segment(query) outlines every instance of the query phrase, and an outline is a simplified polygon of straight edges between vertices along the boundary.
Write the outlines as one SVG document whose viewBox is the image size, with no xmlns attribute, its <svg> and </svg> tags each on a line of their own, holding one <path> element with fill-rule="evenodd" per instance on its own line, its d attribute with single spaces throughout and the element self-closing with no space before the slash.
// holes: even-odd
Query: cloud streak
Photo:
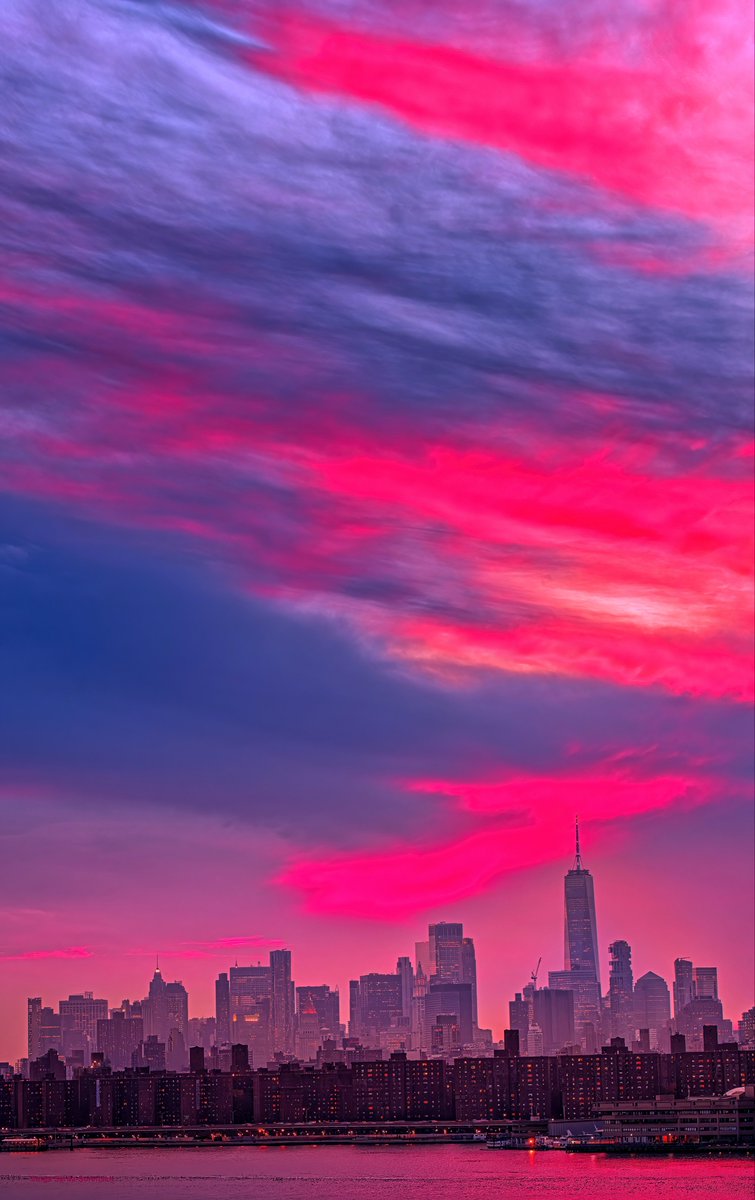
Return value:
<svg viewBox="0 0 755 1200">
<path fill-rule="evenodd" d="M 69 960 L 88 959 L 93 957 L 93 952 L 87 947 L 76 946 L 64 948 L 45 950 L 26 951 L 21 953 L 9 954 L 0 954 L 0 961 L 8 963 L 21 962 L 31 962 L 39 960 Z"/>
<path fill-rule="evenodd" d="M 708 803 L 725 793 L 726 785 L 700 769 L 659 772 L 653 761 L 656 754 L 624 753 L 614 760 L 593 769 L 546 776 L 513 775 L 505 779 L 474 781 L 413 780 L 406 785 L 411 792 L 428 793 L 450 800 L 479 819 L 474 833 L 450 842 L 356 854 L 307 858 L 289 865 L 277 882 L 301 892 L 312 912 L 348 915 L 364 919 L 395 920 L 487 890 L 502 878 L 564 857 L 563 831 L 576 811 L 588 829 L 591 843 L 600 846 L 600 825 L 624 822 L 673 807 L 684 809 Z"/>
</svg>

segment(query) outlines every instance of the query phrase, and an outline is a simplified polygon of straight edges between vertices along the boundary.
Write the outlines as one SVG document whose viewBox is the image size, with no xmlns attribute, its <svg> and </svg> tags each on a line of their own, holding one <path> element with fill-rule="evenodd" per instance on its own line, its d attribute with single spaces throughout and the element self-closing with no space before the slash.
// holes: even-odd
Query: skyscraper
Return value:
<svg viewBox="0 0 755 1200">
<path fill-rule="evenodd" d="M 430 945 L 429 941 L 415 942 L 415 974 L 421 970 L 428 979 L 432 973 L 433 969 L 430 957 Z"/>
<path fill-rule="evenodd" d="M 577 1039 L 586 1048 L 594 1044 L 601 1025 L 602 1015 L 597 929 L 593 879 L 589 871 L 582 865 L 579 825 L 578 818 L 576 824 L 576 850 L 574 864 L 565 876 L 564 895 L 565 902 L 564 913 L 564 972 L 549 972 L 549 987 L 570 990 L 574 993 L 575 1026 Z"/>
<path fill-rule="evenodd" d="M 427 1025 L 427 998 L 429 987 L 429 981 L 421 962 L 418 962 L 417 969 L 414 976 L 414 982 L 411 1015 L 411 1037 L 413 1049 L 423 1051 L 429 1048 Z"/>
<path fill-rule="evenodd" d="M 327 985 L 306 985 L 296 987 L 296 1027 L 295 1044 L 297 1057 L 305 1061 L 313 1060 L 325 1039 L 337 1040 L 340 1032 L 340 1007 L 338 990 L 333 990 Z"/>
<path fill-rule="evenodd" d="M 145 1039 L 154 1036 L 161 1042 L 167 1043 L 173 1030 L 177 1030 L 185 1040 L 188 1034 L 188 994 L 181 981 L 165 982 L 158 964 L 149 986 L 148 996 L 142 1003 L 142 1012 Z"/>
<path fill-rule="evenodd" d="M 380 1046 L 381 1034 L 401 1023 L 403 1017 L 402 1004 L 402 980 L 398 974 L 369 973 L 350 983 L 350 1034 L 370 1046 Z"/>
<path fill-rule="evenodd" d="M 338 989 L 332 989 L 327 985 L 303 985 L 296 987 L 297 1014 L 314 1012 L 318 1018 L 317 1025 L 320 1033 L 333 1039 L 339 1037 L 340 1027 L 340 999 Z"/>
<path fill-rule="evenodd" d="M 82 1053 L 85 1058 L 96 1049 L 97 1033 L 97 1021 L 109 1018 L 108 1000 L 94 998 L 91 992 L 70 995 L 68 999 L 60 1001 L 59 1006 L 62 1053 L 67 1058 Z"/>
<path fill-rule="evenodd" d="M 30 1062 L 41 1056 L 51 1049 L 61 1051 L 61 1031 L 60 1016 L 50 1007 L 43 1007 L 41 997 L 28 998 L 27 1005 L 27 1051 Z"/>
<path fill-rule="evenodd" d="M 611 1036 L 624 1038 L 627 1046 L 631 1047 L 635 1032 L 634 1017 L 634 990 L 631 960 L 631 948 L 625 940 L 618 940 L 609 945 L 610 962 L 609 971 L 609 994 Z"/>
<path fill-rule="evenodd" d="M 122 1008 L 112 1011 L 109 1018 L 97 1021 L 97 1049 L 105 1055 L 105 1059 L 114 1070 L 121 1070 L 131 1066 L 133 1054 L 143 1040 L 143 1022 L 141 1017 L 129 1018 Z"/>
<path fill-rule="evenodd" d="M 295 999 L 294 986 L 291 976 L 291 951 L 287 949 L 270 951 L 272 1037 L 273 1051 L 289 1055 L 294 1053 Z"/>
<path fill-rule="evenodd" d="M 693 973 L 693 984 L 694 998 L 699 999 L 710 999 L 719 1000 L 718 989 L 717 967 L 695 967 Z"/>
<path fill-rule="evenodd" d="M 477 977 L 476 964 L 476 957 L 473 938 L 465 937 L 462 943 L 462 972 L 461 981 L 470 984 L 472 1004 L 472 1014 L 473 1024 L 476 1030 L 478 1023 Z"/>
<path fill-rule="evenodd" d="M 411 959 L 407 956 L 402 956 L 398 958 L 397 967 L 397 972 L 401 980 L 402 1016 L 411 1020 L 412 1012 L 412 1001 L 414 990 L 414 971 L 412 966 Z"/>
<path fill-rule="evenodd" d="M 41 1056 L 43 1052 L 40 1047 L 40 1032 L 42 1005 L 42 997 L 28 997 L 27 1002 L 27 1052 L 30 1062 Z"/>
<path fill-rule="evenodd" d="M 564 970 L 589 972 L 591 977 L 599 984 L 600 980 L 597 929 L 593 879 L 588 869 L 583 868 L 580 847 L 579 820 L 576 821 L 576 851 L 574 864 L 565 877 L 565 951 Z"/>
<path fill-rule="evenodd" d="M 340 1002 L 338 989 L 333 990 L 327 985 L 304 985 L 296 987 L 295 1046 L 297 1057 L 303 1061 L 310 1061 L 314 1059 L 326 1040 L 335 1042 L 340 1034 Z"/>
<path fill-rule="evenodd" d="M 161 1042 L 166 1042 L 168 1034 L 166 985 L 158 964 L 149 985 L 148 994 L 142 1005 L 144 1034 L 144 1038 L 155 1037 Z"/>
<path fill-rule="evenodd" d="M 741 1047 L 755 1049 L 755 1005 L 749 1009 L 743 1012 L 740 1020 L 738 1024 L 738 1040 Z"/>
<path fill-rule="evenodd" d="M 557 1052 L 563 1048 L 574 1044 L 575 1034 L 574 1009 L 574 993 L 569 990 L 560 990 L 548 988 L 542 988 L 534 991 L 534 1024 L 542 1031 L 543 1053 L 550 1054 Z"/>
<path fill-rule="evenodd" d="M 523 998 L 522 993 L 516 993 L 514 999 L 509 1002 L 509 1028 L 518 1032 L 520 1049 L 522 1054 L 528 1053 L 527 1037 L 531 1015 L 529 1002 Z"/>
<path fill-rule="evenodd" d="M 251 1053 L 253 1067 L 263 1067 L 272 1056 L 272 974 L 270 966 L 258 966 L 231 967 L 229 974 L 229 983 L 231 1043 L 247 1045 Z"/>
<path fill-rule="evenodd" d="M 653 1049 L 662 1048 L 667 1035 L 671 1013 L 669 989 L 666 981 L 653 972 L 648 972 L 637 980 L 634 991 L 635 1012 L 634 1017 L 637 1030 L 650 1029 L 650 1042 Z"/>
<path fill-rule="evenodd" d="M 231 1026 L 230 1019 L 230 996 L 229 979 L 227 973 L 220 973 L 216 981 L 215 988 L 215 1004 L 216 1018 L 215 1041 L 218 1046 L 230 1043 Z"/>
<path fill-rule="evenodd" d="M 441 981 L 436 978 L 430 984 L 426 1000 L 426 1019 L 430 1032 L 437 1026 L 439 1017 L 452 1018 L 452 1026 L 458 1030 L 458 1046 L 470 1045 L 474 1037 L 472 991 L 470 983 L 459 981 Z"/>
<path fill-rule="evenodd" d="M 477 1027 L 477 986 L 476 959 L 473 938 L 464 937 L 462 922 L 438 922 L 429 926 L 429 939 L 430 983 L 464 983 L 469 985 L 472 1007 L 473 1026 Z"/>
<path fill-rule="evenodd" d="M 694 998 L 693 973 L 693 966 L 691 961 L 683 958 L 677 958 L 674 963 L 675 976 L 673 985 L 674 1007 L 674 1016 L 677 1017 L 680 1013 Z"/>
<path fill-rule="evenodd" d="M 168 1035 L 177 1029 L 181 1036 L 185 1040 L 188 1034 L 188 993 L 181 981 L 166 983 L 166 1015 Z"/>
<path fill-rule="evenodd" d="M 431 978 L 436 977 L 439 981 L 454 982 L 461 980 L 462 974 L 463 924 L 455 922 L 438 922 L 429 926 L 429 941 L 431 968 Z"/>
</svg>

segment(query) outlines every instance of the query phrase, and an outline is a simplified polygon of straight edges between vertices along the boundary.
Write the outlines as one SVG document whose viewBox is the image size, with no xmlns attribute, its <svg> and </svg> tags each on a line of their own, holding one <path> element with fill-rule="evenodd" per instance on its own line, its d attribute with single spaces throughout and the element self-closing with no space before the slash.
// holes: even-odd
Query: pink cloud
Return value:
<svg viewBox="0 0 755 1200">
<path fill-rule="evenodd" d="M 219 938 L 208 941 L 196 941 L 180 942 L 179 953 L 188 956 L 209 956 L 214 953 L 240 949 L 255 949 L 268 950 L 282 947 L 284 943 L 278 939 L 272 939 L 261 936 L 248 936 L 244 937 Z"/>
<path fill-rule="evenodd" d="M 456 668 L 601 679 L 627 686 L 658 686 L 677 693 L 747 700 L 753 695 L 752 628 L 753 487 L 742 443 L 706 457 L 704 467 L 677 470 L 667 447 L 638 444 L 628 451 L 619 440 L 572 439 L 568 448 L 541 440 L 534 451 L 523 426 L 512 443 L 492 433 L 485 448 L 471 437 L 417 447 L 397 434 L 367 443 L 365 433 L 348 424 L 338 430 L 326 421 L 322 430 L 307 430 L 304 440 L 283 442 L 274 426 L 228 429 L 222 450 L 230 472 L 254 453 L 258 471 L 268 472 L 301 500 L 294 523 L 286 516 L 286 538 L 264 537 L 262 530 L 282 519 L 272 498 L 247 509 L 191 510 L 159 493 L 150 466 L 106 464 L 99 439 L 78 443 L 76 470 L 70 470 L 66 456 L 46 445 L 44 466 L 10 466 L 5 486 L 110 514 L 111 518 L 201 541 L 237 563 L 243 576 L 253 562 L 256 576 L 247 585 L 262 596 L 343 615 L 381 651 L 421 669 L 452 674 Z M 211 418 L 188 428 L 167 415 L 155 449 L 161 462 L 202 466 L 219 452 Z M 384 604 L 350 596 L 349 581 L 378 563 L 396 580 L 396 598 Z M 417 598 L 433 614 L 417 616 Z M 154 440 L 145 425 L 145 446 Z"/>
<path fill-rule="evenodd" d="M 87 959 L 93 957 L 93 952 L 87 947 L 77 946 L 57 949 L 30 951 L 16 954 L 0 954 L 0 961 L 7 962 L 24 962 L 48 959 Z"/>
<path fill-rule="evenodd" d="M 751 8 L 740 0 L 692 0 L 684 5 L 655 12 L 663 24 L 663 54 L 648 39 L 644 53 L 628 56 L 623 44 L 594 31 L 592 42 L 572 53 L 534 60 L 527 52 L 527 31 L 506 26 L 505 38 L 488 46 L 485 56 L 453 47 L 379 36 L 360 29 L 309 20 L 286 9 L 266 33 L 279 53 L 253 56 L 255 66 L 306 88 L 380 106 L 432 135 L 466 140 L 513 151 L 537 165 L 588 178 L 599 185 L 646 204 L 709 219 L 739 236 L 751 237 L 752 176 L 751 163 Z M 651 20 L 645 38 L 657 35 Z"/>
<path fill-rule="evenodd" d="M 309 912 L 399 921 L 410 915 L 481 893 L 506 875 L 563 858 L 565 834 L 577 812 L 587 826 L 593 825 L 592 844 L 600 843 L 602 825 L 677 806 L 688 807 L 707 803 L 720 794 L 720 784 L 710 776 L 677 770 L 654 775 L 646 763 L 621 765 L 609 764 L 586 771 L 548 776 L 518 775 L 487 781 L 418 780 L 406 784 L 409 791 L 429 793 L 456 802 L 460 808 L 485 819 L 474 832 L 457 840 L 422 846 L 396 846 L 380 852 L 326 855 L 295 860 L 278 876 L 277 883 L 300 894 Z"/>
<path fill-rule="evenodd" d="M 752 644 L 753 481 L 747 469 L 752 439 L 740 439 L 717 449 L 701 444 L 682 447 L 666 437 L 652 443 L 623 428 L 612 396 L 563 396 L 563 403 L 599 413 L 602 426 L 557 440 L 523 418 L 514 429 L 456 430 L 454 438 L 418 443 L 415 430 L 400 423 L 377 432 L 361 428 L 359 399 L 348 405 L 334 397 L 292 429 L 260 395 L 246 400 L 243 417 L 217 410 L 201 364 L 195 370 L 159 369 L 148 383 L 115 390 L 76 418 L 76 428 L 36 423 L 19 436 L 24 449 L 5 471 L 3 487 L 146 529 L 172 533 L 236 564 L 244 584 L 263 596 L 344 616 L 378 651 L 432 673 L 477 669 L 606 680 L 625 686 L 659 686 L 675 693 L 744 700 L 753 696 Z M 95 310 L 81 297 L 50 298 L 24 289 L 4 297 L 61 337 L 85 323 L 104 337 L 137 337 L 159 358 L 197 319 L 199 344 L 209 315 L 195 312 L 187 321 L 136 303 L 102 301 Z M 222 503 L 209 505 L 164 483 L 173 471 L 216 470 L 218 462 L 238 484 Z M 351 580 L 370 573 L 376 563 L 397 587 L 390 602 L 355 600 Z M 252 506 L 242 500 L 251 465 L 261 488 Z"/>
<path fill-rule="evenodd" d="M 244 949 L 268 950 L 282 947 L 284 944 L 281 940 L 268 938 L 264 936 L 241 936 L 200 941 L 182 941 L 173 945 L 159 947 L 159 955 L 166 958 L 191 960 L 208 959 L 225 954 L 230 951 Z M 149 958 L 154 959 L 158 952 L 154 947 L 137 946 L 123 952 L 129 957 Z"/>
</svg>

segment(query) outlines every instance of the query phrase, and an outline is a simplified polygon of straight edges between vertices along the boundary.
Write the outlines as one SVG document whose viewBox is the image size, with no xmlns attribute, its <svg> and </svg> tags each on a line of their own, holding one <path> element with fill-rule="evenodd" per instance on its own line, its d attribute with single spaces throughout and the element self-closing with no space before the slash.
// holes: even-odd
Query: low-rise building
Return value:
<svg viewBox="0 0 755 1200">
<path fill-rule="evenodd" d="M 625 1101 L 597 1104 L 595 1112 L 596 1120 L 602 1124 L 604 1139 L 629 1144 L 680 1143 L 698 1145 L 719 1145 L 752 1144 L 755 1137 L 755 1087 L 735 1088 L 724 1096 L 698 1096 L 681 1099 L 668 1095 L 657 1096 L 653 1100 Z"/>
</svg>

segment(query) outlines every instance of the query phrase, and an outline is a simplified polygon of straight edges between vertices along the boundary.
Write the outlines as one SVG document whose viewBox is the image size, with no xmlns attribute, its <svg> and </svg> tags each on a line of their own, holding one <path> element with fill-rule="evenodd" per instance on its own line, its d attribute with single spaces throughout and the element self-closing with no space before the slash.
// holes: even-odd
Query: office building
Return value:
<svg viewBox="0 0 755 1200">
<path fill-rule="evenodd" d="M 534 993 L 534 1025 L 540 1028 L 542 1035 L 542 1052 L 547 1055 L 559 1052 L 565 1047 L 573 1045 L 575 1041 L 574 992 L 549 988 L 536 989 Z"/>
<path fill-rule="evenodd" d="M 295 993 L 291 973 L 291 952 L 287 949 L 270 951 L 271 1005 L 272 1041 L 273 1053 L 280 1053 L 291 1056 L 294 1052 L 295 1008 Z"/>
<path fill-rule="evenodd" d="M 412 1003 L 414 992 L 414 971 L 411 960 L 407 955 L 398 958 L 397 971 L 401 981 L 401 994 L 402 1016 L 411 1023 L 412 1009 Z"/>
<path fill-rule="evenodd" d="M 350 984 L 350 995 L 351 1007 L 349 1027 L 351 1036 L 360 1039 L 366 1046 L 379 1046 L 382 1032 L 401 1026 L 403 1014 L 402 978 L 397 974 L 368 973 Z"/>
<path fill-rule="evenodd" d="M 516 993 L 514 999 L 509 1002 L 509 1029 L 518 1031 L 520 1049 L 522 1054 L 528 1053 L 527 1035 L 530 1023 L 530 1005 L 523 997 L 522 993 Z"/>
<path fill-rule="evenodd" d="M 216 981 L 215 988 L 215 1001 L 216 1021 L 215 1037 L 217 1045 L 230 1044 L 231 1038 L 230 993 L 229 977 L 227 973 L 220 973 Z"/>
<path fill-rule="evenodd" d="M 317 1028 L 323 1040 L 327 1038 L 334 1039 L 339 1038 L 341 1029 L 340 1020 L 340 1000 L 338 988 L 332 989 L 327 985 L 302 985 L 296 987 L 296 1006 L 297 1016 L 314 1013 L 317 1018 Z"/>
<path fill-rule="evenodd" d="M 634 986 L 630 946 L 625 940 L 619 940 L 610 944 L 609 983 L 608 997 L 610 1030 L 611 1036 L 623 1038 L 629 1047 L 635 1035 L 635 1015 Z"/>
<path fill-rule="evenodd" d="M 468 982 L 441 981 L 436 977 L 430 983 L 426 999 L 426 1019 L 432 1043 L 433 1032 L 445 1025 L 451 1030 L 456 1027 L 458 1034 L 458 1047 L 470 1045 L 474 1039 L 473 1000 L 472 985 Z M 447 1037 L 457 1036 L 448 1031 Z M 436 1033 L 436 1038 L 442 1035 Z"/>
<path fill-rule="evenodd" d="M 247 1045 L 254 1066 L 262 1066 L 273 1058 L 272 1000 L 272 974 L 270 966 L 257 965 L 229 968 L 230 1043 Z"/>
<path fill-rule="evenodd" d="M 600 981 L 597 927 L 593 880 L 589 870 L 583 867 L 580 846 L 579 822 L 576 824 L 576 850 L 574 864 L 565 877 L 564 895 L 565 899 L 565 943 L 564 970 L 589 973 L 596 982 Z"/>
<path fill-rule="evenodd" d="M 719 999 L 718 988 L 718 975 L 716 967 L 694 967 L 693 976 L 693 993 L 695 999 Z"/>
<path fill-rule="evenodd" d="M 693 965 L 690 960 L 683 958 L 677 958 L 674 963 L 674 981 L 673 986 L 674 1014 L 675 1018 L 694 998 L 694 988 Z"/>
<path fill-rule="evenodd" d="M 430 970 L 429 977 L 430 983 L 464 983 L 470 986 L 473 1026 L 477 1027 L 477 983 L 476 958 L 473 939 L 464 936 L 462 923 L 454 922 L 439 922 L 430 925 L 428 933 L 429 961 Z"/>
<path fill-rule="evenodd" d="M 634 992 L 634 1016 L 635 1028 L 649 1030 L 651 1049 L 667 1049 L 667 1039 L 669 1035 L 670 1011 L 670 998 L 668 986 L 664 980 L 654 972 L 647 972 L 636 981 Z"/>
<path fill-rule="evenodd" d="M 30 1061 L 37 1059 L 51 1049 L 62 1051 L 60 1016 L 50 1007 L 43 1006 L 40 997 L 28 998 L 27 1005 L 27 1053 Z"/>
<path fill-rule="evenodd" d="M 106 1061 L 114 1071 L 121 1070 L 131 1066 L 133 1053 L 144 1039 L 142 1017 L 127 1017 L 124 1010 L 112 1010 L 109 1018 L 97 1021 L 96 1049 L 104 1055 Z"/>
<path fill-rule="evenodd" d="M 108 1000 L 95 998 L 90 991 L 79 994 L 74 994 L 59 1002 L 61 1048 L 64 1059 L 77 1058 L 85 1063 L 97 1048 L 97 1022 L 108 1018 Z"/>
<path fill-rule="evenodd" d="M 564 970 L 560 972 L 549 972 L 549 987 L 573 992 L 576 1036 L 582 1047 L 589 1048 L 596 1044 L 602 1024 L 602 1009 L 596 912 L 593 879 L 588 869 L 584 868 L 581 853 L 579 824 L 577 820 L 574 864 L 564 878 Z"/>
</svg>

